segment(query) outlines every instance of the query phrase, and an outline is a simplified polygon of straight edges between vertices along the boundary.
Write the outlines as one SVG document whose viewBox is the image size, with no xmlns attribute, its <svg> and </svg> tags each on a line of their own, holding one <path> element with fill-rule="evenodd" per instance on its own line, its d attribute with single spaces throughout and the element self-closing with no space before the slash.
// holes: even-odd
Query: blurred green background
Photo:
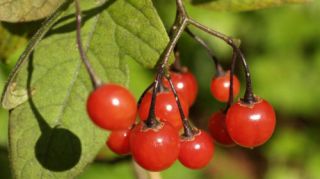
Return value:
<svg viewBox="0 0 320 179">
<path fill-rule="evenodd" d="M 319 103 L 320 97 L 320 1 L 304 5 L 292 5 L 249 12 L 234 13 L 226 12 L 215 12 L 188 5 L 187 8 L 191 16 L 195 19 L 219 31 L 242 40 L 242 48 L 250 65 L 253 81 L 254 93 L 268 100 L 275 107 L 277 114 L 277 128 L 272 138 L 264 145 L 252 150 L 238 147 L 226 148 L 216 145 L 215 157 L 206 169 L 196 171 L 187 169 L 177 162 L 173 167 L 161 173 L 162 178 L 188 179 L 205 178 L 232 179 L 253 179 L 257 178 L 270 179 L 315 179 L 320 178 L 320 110 Z M 209 87 L 211 79 L 215 73 L 213 63 L 202 48 L 189 37 L 184 35 L 178 44 L 182 56 L 182 60 L 197 77 L 200 91 L 195 105 L 191 109 L 191 118 L 197 126 L 206 129 L 207 120 L 212 113 L 222 108 L 224 104 L 219 103 L 211 97 Z M 35 28 L 29 28 L 12 36 L 8 37 L 9 29 L 12 33 L 12 25 L 2 23 L 0 29 L 0 89 L 3 88 L 9 72 Z M 119 158 L 107 149 L 103 149 L 96 162 L 89 166 L 79 178 L 83 179 L 116 178 L 126 179 L 134 178 L 132 165 L 129 159 L 114 160 Z M 11 178 L 8 159 L 7 141 L 8 133 L 8 113 L 0 108 L 0 178 Z M 152 71 L 143 69 L 134 62 L 130 62 L 130 70 L 134 71 L 134 75 L 130 77 L 130 88 L 138 98 L 141 93 L 153 79 Z M 204 38 L 210 45 L 225 67 L 228 68 L 232 50 L 223 42 L 201 32 L 193 29 L 196 34 Z M 173 0 L 154 1 L 156 7 L 167 28 L 172 24 L 175 13 L 175 5 Z M 238 64 L 237 73 L 244 86 L 243 72 Z M 30 27 L 30 24 L 20 24 L 16 25 Z"/>
</svg>

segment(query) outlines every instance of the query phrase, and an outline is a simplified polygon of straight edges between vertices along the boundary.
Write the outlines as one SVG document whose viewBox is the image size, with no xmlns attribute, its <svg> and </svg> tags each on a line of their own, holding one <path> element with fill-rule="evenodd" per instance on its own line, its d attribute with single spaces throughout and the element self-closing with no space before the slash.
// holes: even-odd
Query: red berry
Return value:
<svg viewBox="0 0 320 179">
<path fill-rule="evenodd" d="M 275 126 L 276 120 L 275 113 L 272 106 L 266 101 L 257 97 L 258 101 L 252 104 L 246 104 L 240 101 L 239 101 L 231 106 L 227 113 L 226 120 L 226 124 L 229 134 L 233 141 L 241 146 L 251 148 L 256 147 L 263 144 L 272 136 Z"/>
<path fill-rule="evenodd" d="M 209 163 L 213 156 L 214 151 L 214 147 L 212 138 L 205 132 L 201 130 L 200 129 L 199 133 L 194 136 L 190 139 L 181 137 L 181 144 L 179 156 L 179 161 L 185 166 L 192 169 L 198 169 L 204 167 Z"/>
<path fill-rule="evenodd" d="M 137 105 L 135 99 L 131 93 L 125 88 L 119 85 L 115 84 L 105 84 L 94 90 L 89 96 L 87 100 L 87 111 L 89 116 L 94 123 L 100 127 L 107 130 L 116 130 L 127 129 L 132 126 L 136 118 L 137 109 Z"/>
<path fill-rule="evenodd" d="M 153 171 L 160 171 L 165 169 L 171 166 L 175 162 L 178 157 L 180 148 L 179 134 L 178 134 L 177 130 L 168 123 L 162 122 L 155 128 L 147 128 L 143 122 L 133 128 L 130 134 L 130 146 L 133 158 L 140 166 L 148 170 Z"/>
<path fill-rule="evenodd" d="M 210 89 L 213 96 L 219 101 L 223 102 L 227 102 L 229 97 L 230 79 L 230 70 L 223 75 L 224 76 L 219 76 L 212 79 Z M 234 74 L 233 79 L 233 94 L 235 98 L 239 93 L 240 87 L 240 83 L 236 76 Z"/>
<path fill-rule="evenodd" d="M 124 130 L 112 131 L 108 138 L 107 142 L 106 143 L 109 148 L 114 152 L 118 154 L 122 155 L 130 153 L 129 137 L 130 129 L 126 129 L 128 130 Z"/>
<path fill-rule="evenodd" d="M 192 73 L 188 72 L 177 73 L 175 72 L 170 72 L 171 78 L 172 81 L 177 92 L 180 96 L 184 97 L 188 103 L 190 107 L 194 102 L 196 98 L 198 91 L 198 87 L 196 79 Z M 165 87 L 170 88 L 170 85 L 168 81 L 164 79 L 164 83 Z"/>
<path fill-rule="evenodd" d="M 219 111 L 220 112 L 216 112 L 210 117 L 209 122 L 208 128 L 211 135 L 215 141 L 223 145 L 230 146 L 234 145 L 235 144 L 233 140 L 231 138 L 227 130 L 226 125 L 226 116 L 223 112 Z"/>
<path fill-rule="evenodd" d="M 157 97 L 155 107 L 155 113 L 156 117 L 164 121 L 168 121 L 171 125 L 177 129 L 181 129 L 182 127 L 182 123 L 177 103 L 176 102 L 174 95 L 171 91 L 165 91 L 157 93 Z M 151 102 L 152 94 L 151 92 L 147 92 L 143 98 L 140 105 L 138 110 L 139 116 L 141 120 L 146 120 L 149 114 L 149 111 Z M 188 105 L 184 98 L 179 98 L 180 100 L 181 105 L 184 112 L 185 116 L 188 116 Z"/>
</svg>

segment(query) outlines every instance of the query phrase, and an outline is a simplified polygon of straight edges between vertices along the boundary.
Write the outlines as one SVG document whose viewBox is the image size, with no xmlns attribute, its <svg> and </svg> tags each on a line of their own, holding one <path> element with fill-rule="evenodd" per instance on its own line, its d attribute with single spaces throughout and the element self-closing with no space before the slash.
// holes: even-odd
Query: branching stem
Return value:
<svg viewBox="0 0 320 179">
<path fill-rule="evenodd" d="M 155 114 L 155 107 L 157 94 L 160 88 L 160 83 L 162 83 L 162 79 L 164 75 L 166 75 L 168 68 L 168 63 L 170 56 L 170 55 L 173 51 L 177 43 L 188 23 L 187 18 L 183 18 L 187 16 L 185 11 L 181 0 L 177 0 L 177 7 L 178 7 L 176 20 L 171 30 L 172 34 L 171 35 L 170 40 L 161 56 L 160 57 L 160 62 L 157 71 L 156 80 L 155 78 L 154 85 L 152 95 L 151 103 L 148 117 L 145 123 L 148 127 L 154 127 L 157 123 L 156 117 Z"/>
<path fill-rule="evenodd" d="M 170 84 L 172 90 L 176 98 L 177 105 L 178 105 L 181 117 L 184 127 L 184 134 L 188 136 L 193 136 L 192 128 L 188 120 L 187 120 L 181 107 L 180 101 L 177 94 L 174 86 L 171 80 L 170 74 L 168 72 L 168 63 L 170 56 L 175 48 L 179 39 L 184 31 L 185 31 L 204 47 L 213 60 L 216 66 L 217 74 L 224 72 L 222 68 L 214 54 L 207 44 L 202 39 L 195 35 L 190 31 L 187 26 L 191 24 L 197 28 L 218 38 L 222 40 L 232 47 L 233 51 L 232 62 L 230 76 L 230 85 L 229 98 L 226 110 L 229 108 L 233 101 L 233 76 L 237 57 L 240 57 L 245 70 L 246 82 L 246 89 L 244 97 L 243 102 L 251 104 L 256 101 L 252 91 L 251 77 L 248 65 L 245 59 L 243 54 L 238 46 L 232 38 L 228 36 L 203 25 L 189 17 L 185 8 L 182 0 L 176 0 L 177 9 L 176 18 L 174 23 L 170 31 L 170 40 L 165 49 L 160 57 L 158 65 L 157 74 L 155 80 L 152 85 L 153 87 L 151 103 L 148 118 L 145 123 L 148 127 L 152 127 L 157 124 L 155 113 L 155 107 L 157 94 L 159 91 L 161 85 L 162 87 L 162 81 L 163 77 L 167 78 Z"/>
</svg>

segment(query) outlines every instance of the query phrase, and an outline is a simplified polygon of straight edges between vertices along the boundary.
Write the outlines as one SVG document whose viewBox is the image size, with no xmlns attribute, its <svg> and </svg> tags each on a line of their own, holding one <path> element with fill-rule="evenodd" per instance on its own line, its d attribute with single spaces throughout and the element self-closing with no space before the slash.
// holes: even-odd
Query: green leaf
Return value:
<svg viewBox="0 0 320 179">
<path fill-rule="evenodd" d="M 33 51 L 36 46 L 52 26 L 56 20 L 56 19 L 60 17 L 61 13 L 67 8 L 71 1 L 72 0 L 66 0 L 64 4 L 62 4 L 58 10 L 44 22 L 42 26 L 34 35 L 30 40 L 30 41 L 24 52 L 22 53 L 17 62 L 15 66 L 10 74 L 9 79 L 6 85 L 3 93 L 1 97 L 1 104 L 3 108 L 7 109 L 11 109 L 21 104 L 26 101 L 25 95 L 16 95 L 16 90 L 20 94 L 24 91 L 26 91 L 27 90 L 23 88 L 21 89 L 17 89 L 17 85 L 14 81 L 18 72 L 19 71 L 21 66 L 25 64 L 28 60 L 30 55 Z M 16 96 L 18 96 L 23 96 L 20 98 Z"/>
<path fill-rule="evenodd" d="M 311 2 L 311 0 L 245 0 L 247 1 L 239 0 L 191 0 L 191 3 L 198 6 L 213 10 L 232 11 L 241 11 L 256 10 L 260 9 L 273 7 L 280 6 L 288 4 L 303 3 Z"/>
<path fill-rule="evenodd" d="M 54 12 L 64 1 L 65 0 L 35 0 L 37 1 L 31 0 L 0 0 L 0 21 L 15 22 L 20 22 L 36 20 L 47 17 L 48 16 Z"/>
<path fill-rule="evenodd" d="M 92 89 L 89 77 L 80 59 L 76 43 L 74 9 L 72 5 L 48 33 L 49 35 L 38 44 L 34 51 L 25 62 L 21 64 L 10 84 L 16 83 L 16 89 L 26 89 L 29 95 L 28 100 L 13 109 L 10 113 L 10 155 L 14 178 L 73 178 L 83 171 L 84 167 L 92 161 L 105 142 L 107 133 L 94 125 L 87 117 L 85 103 L 87 96 Z M 128 85 L 130 73 L 128 69 L 127 60 L 134 60 L 146 67 L 153 67 L 168 42 L 166 32 L 150 0 L 143 0 L 91 1 L 84 0 L 80 2 L 83 10 L 84 25 L 82 29 L 82 36 L 89 59 L 98 75 L 105 81 Z M 10 95 L 7 90 L 6 95 Z"/>
</svg>

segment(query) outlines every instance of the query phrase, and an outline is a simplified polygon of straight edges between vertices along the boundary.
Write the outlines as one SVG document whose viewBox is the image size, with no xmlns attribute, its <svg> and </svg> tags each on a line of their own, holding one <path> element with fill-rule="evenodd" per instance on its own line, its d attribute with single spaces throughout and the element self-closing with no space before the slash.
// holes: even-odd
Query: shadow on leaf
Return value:
<svg viewBox="0 0 320 179">
<path fill-rule="evenodd" d="M 53 34 L 62 33 L 66 33 L 70 32 L 75 31 L 76 25 L 76 18 L 75 14 L 70 14 L 72 15 L 68 15 L 61 18 L 53 25 L 52 29 L 48 32 L 46 36 L 49 36 Z M 99 6 L 93 8 L 88 10 L 82 11 L 82 26 L 89 20 L 100 13 L 105 10 L 113 4 L 116 0 L 110 0 L 105 2 Z M 64 25 L 60 26 L 58 25 L 65 23 Z M 71 23 L 67 21 L 71 21 L 70 20 L 72 19 Z M 59 26 L 56 28 L 54 27 Z"/>
<path fill-rule="evenodd" d="M 11 179 L 12 177 L 10 172 L 9 161 L 7 148 L 3 146 L 0 146 L 0 170 L 1 168 L 0 177 L 1 178 Z"/>
<path fill-rule="evenodd" d="M 28 80 L 27 84 L 29 93 L 29 103 L 34 114 L 36 118 L 41 131 L 41 135 L 37 141 L 35 147 L 35 155 L 39 163 L 45 168 L 52 171 L 64 171 L 68 170 L 72 168 L 79 162 L 81 155 L 81 142 L 77 135 L 70 131 L 71 130 L 66 129 L 59 125 L 53 127 L 50 127 L 35 105 L 31 95 L 31 83 L 33 68 L 33 54 L 31 54 L 29 63 L 28 68 Z"/>
</svg>

